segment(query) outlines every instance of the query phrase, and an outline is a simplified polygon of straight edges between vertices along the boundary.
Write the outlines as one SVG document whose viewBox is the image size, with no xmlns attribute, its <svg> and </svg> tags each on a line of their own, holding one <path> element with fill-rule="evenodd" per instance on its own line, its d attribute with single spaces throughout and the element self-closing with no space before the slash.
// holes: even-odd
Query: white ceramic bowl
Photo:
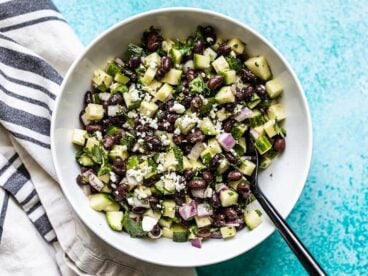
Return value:
<svg viewBox="0 0 368 276">
<path fill-rule="evenodd" d="M 189 243 L 176 243 L 168 239 L 160 239 L 156 241 L 130 238 L 126 233 L 113 232 L 106 223 L 104 215 L 93 210 L 89 206 L 87 198 L 75 182 L 75 178 L 79 172 L 79 168 L 75 161 L 76 148 L 71 144 L 71 133 L 74 128 L 80 128 L 78 116 L 82 106 L 84 92 L 90 88 L 93 71 L 97 68 L 103 68 L 109 58 L 121 56 L 129 42 L 139 42 L 143 31 L 150 26 L 160 27 L 165 37 L 176 38 L 185 38 L 195 30 L 198 25 L 211 25 L 216 28 L 218 36 L 226 38 L 237 37 L 247 43 L 247 52 L 251 55 L 265 55 L 271 67 L 274 76 L 281 80 L 284 87 L 284 92 L 282 100 L 286 110 L 287 118 L 285 124 L 287 131 L 287 147 L 285 153 L 279 158 L 265 171 L 261 173 L 259 181 L 264 192 L 285 218 L 294 206 L 300 195 L 306 180 L 310 164 L 312 149 L 311 121 L 306 99 L 298 80 L 290 67 L 278 51 L 268 42 L 253 30 L 243 24 L 223 15 L 209 11 L 187 8 L 173 8 L 152 11 L 129 18 L 112 27 L 94 40 L 79 58 L 73 63 L 64 80 L 53 115 L 51 134 L 51 143 L 54 163 L 60 184 L 66 196 L 76 212 L 85 224 L 101 238 L 114 247 L 130 255 L 146 261 L 169 266 L 201 266 L 223 261 L 229 259 L 247 251 L 261 242 L 271 234 L 275 229 L 271 222 L 266 218 L 263 224 L 253 231 L 243 230 L 238 233 L 235 238 L 228 240 L 210 240 L 203 243 L 202 249 L 193 248 Z"/>
</svg>

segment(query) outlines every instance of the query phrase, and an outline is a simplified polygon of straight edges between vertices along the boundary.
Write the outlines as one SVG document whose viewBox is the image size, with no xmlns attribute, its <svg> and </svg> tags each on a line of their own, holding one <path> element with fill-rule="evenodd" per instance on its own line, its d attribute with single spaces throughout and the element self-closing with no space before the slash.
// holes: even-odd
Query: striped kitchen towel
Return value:
<svg viewBox="0 0 368 276">
<path fill-rule="evenodd" d="M 82 50 L 82 46 L 66 22 L 51 2 L 47 0 L 24 0 L 4 1 L 0 0 L 0 264 L 0 275 L 142 275 L 194 275 L 194 270 L 190 269 L 168 268 L 143 262 L 115 250 L 98 238 L 79 221 L 57 184 L 51 156 L 49 131 L 51 115 L 63 76 L 74 59 Z"/>
</svg>

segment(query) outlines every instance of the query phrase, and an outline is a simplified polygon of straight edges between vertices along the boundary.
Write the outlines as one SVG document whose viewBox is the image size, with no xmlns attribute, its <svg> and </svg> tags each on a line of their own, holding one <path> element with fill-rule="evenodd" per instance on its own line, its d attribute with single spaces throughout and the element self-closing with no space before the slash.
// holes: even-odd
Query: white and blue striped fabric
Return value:
<svg viewBox="0 0 368 276">
<path fill-rule="evenodd" d="M 52 112 L 63 76 L 74 59 L 82 50 L 82 45 L 54 5 L 49 0 L 20 0 L 6 1 L 0 0 L 0 265 L 0 275 L 158 275 L 162 276 L 177 275 L 190 276 L 195 274 L 194 270 L 164 267 L 143 262 L 117 251 L 102 241 L 81 223 L 63 195 L 57 183 L 51 156 L 49 131 Z"/>
</svg>

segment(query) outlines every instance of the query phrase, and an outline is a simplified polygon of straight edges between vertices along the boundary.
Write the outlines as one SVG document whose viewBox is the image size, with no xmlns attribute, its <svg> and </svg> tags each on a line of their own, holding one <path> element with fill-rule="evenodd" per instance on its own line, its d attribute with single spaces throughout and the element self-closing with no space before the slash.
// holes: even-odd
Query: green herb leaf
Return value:
<svg viewBox="0 0 368 276">
<path fill-rule="evenodd" d="M 243 65 L 242 61 L 238 58 L 230 56 L 225 58 L 228 63 L 231 70 L 232 69 L 236 71 L 237 71 L 243 67 Z"/>
<path fill-rule="evenodd" d="M 137 221 L 130 217 L 129 214 L 130 213 L 126 213 L 123 219 L 123 226 L 125 230 L 130 236 L 134 238 L 137 237 L 142 237 L 146 235 L 146 232 L 143 231 L 142 226 L 142 222 L 139 220 Z"/>
<path fill-rule="evenodd" d="M 195 94 L 198 93 L 198 94 L 203 92 L 206 86 L 201 76 L 199 75 L 189 83 L 189 86 L 191 93 Z"/>
<path fill-rule="evenodd" d="M 92 149 L 91 153 L 91 157 L 95 163 L 100 164 L 105 164 L 107 160 L 107 154 L 105 150 L 104 150 L 102 146 L 99 146 L 95 145 Z"/>
<path fill-rule="evenodd" d="M 132 57 L 138 56 L 142 56 L 144 52 L 142 48 L 135 44 L 131 43 L 130 43 L 124 55 L 124 60 L 126 61 L 130 59 Z"/>
<path fill-rule="evenodd" d="M 262 212 L 258 209 L 255 209 L 255 212 L 260 216 L 262 216 Z"/>
</svg>

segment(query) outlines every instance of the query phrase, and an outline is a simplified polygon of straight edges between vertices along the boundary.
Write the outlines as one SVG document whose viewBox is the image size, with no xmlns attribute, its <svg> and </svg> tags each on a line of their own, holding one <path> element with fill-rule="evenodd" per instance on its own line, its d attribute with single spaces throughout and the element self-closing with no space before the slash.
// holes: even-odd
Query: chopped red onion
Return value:
<svg viewBox="0 0 368 276">
<path fill-rule="evenodd" d="M 253 113 L 252 110 L 251 110 L 246 107 L 245 106 L 235 118 L 236 121 L 240 122 L 246 119 L 251 117 L 252 113 Z"/>
<path fill-rule="evenodd" d="M 234 227 L 238 227 L 240 225 L 238 221 L 234 220 L 236 221 L 231 221 L 226 223 L 226 226 L 232 227 L 230 226 Z"/>
<path fill-rule="evenodd" d="M 92 172 L 88 177 L 89 183 L 95 190 L 100 191 L 101 191 L 104 186 L 103 182 L 94 174 Z"/>
<path fill-rule="evenodd" d="M 115 62 L 119 65 L 123 67 L 124 67 L 124 62 L 119 58 L 115 58 Z"/>
<path fill-rule="evenodd" d="M 192 149 L 188 156 L 188 159 L 193 160 L 197 160 L 200 155 L 200 154 L 205 148 L 204 144 L 201 142 L 199 142 L 195 144 Z"/>
<path fill-rule="evenodd" d="M 187 220 L 197 215 L 197 209 L 196 204 L 194 200 L 191 200 L 191 201 L 183 206 L 179 207 L 179 213 L 184 220 Z"/>
<path fill-rule="evenodd" d="M 201 248 L 201 239 L 197 238 L 195 240 L 194 238 L 191 242 L 192 246 L 197 248 Z"/>
<path fill-rule="evenodd" d="M 233 137 L 230 133 L 223 133 L 218 139 L 218 141 L 223 148 L 227 151 L 228 151 L 234 147 L 236 143 L 235 139 Z"/>
<path fill-rule="evenodd" d="M 216 232 L 212 232 L 210 237 L 214 239 L 222 239 L 222 235 L 221 232 L 217 231 Z"/>
</svg>

